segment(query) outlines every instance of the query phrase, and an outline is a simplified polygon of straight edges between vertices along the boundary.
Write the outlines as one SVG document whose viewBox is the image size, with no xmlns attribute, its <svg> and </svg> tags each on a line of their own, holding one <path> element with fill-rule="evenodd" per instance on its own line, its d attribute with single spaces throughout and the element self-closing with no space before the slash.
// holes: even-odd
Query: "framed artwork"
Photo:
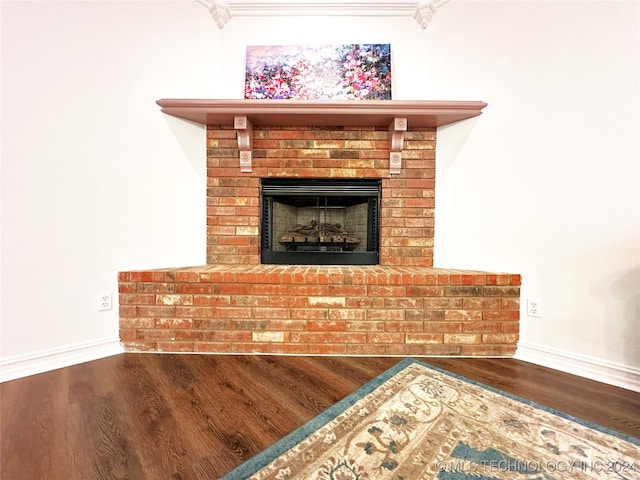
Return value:
<svg viewBox="0 0 640 480">
<path fill-rule="evenodd" d="M 290 99 L 313 100 L 392 100 L 391 51 L 390 44 L 344 44 L 340 45 L 284 46 L 248 46 L 246 53 L 244 99 Z"/>
</svg>

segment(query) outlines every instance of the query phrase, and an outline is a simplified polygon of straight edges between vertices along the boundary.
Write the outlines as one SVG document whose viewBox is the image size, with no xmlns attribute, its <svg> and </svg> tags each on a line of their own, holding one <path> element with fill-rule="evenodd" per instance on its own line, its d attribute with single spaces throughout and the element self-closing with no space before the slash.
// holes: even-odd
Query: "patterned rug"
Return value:
<svg viewBox="0 0 640 480">
<path fill-rule="evenodd" d="M 384 479 L 405 480 L 465 480 L 640 479 L 640 440 L 611 431 L 439 369 L 413 359 L 406 359 L 376 378 L 291 434 L 226 475 L 223 480 L 253 479 L 372 480 Z"/>
</svg>

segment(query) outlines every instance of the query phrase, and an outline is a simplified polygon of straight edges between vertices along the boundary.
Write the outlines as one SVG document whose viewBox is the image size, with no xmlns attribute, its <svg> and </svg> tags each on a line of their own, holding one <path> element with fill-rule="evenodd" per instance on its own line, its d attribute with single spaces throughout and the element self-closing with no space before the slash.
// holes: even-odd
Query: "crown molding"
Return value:
<svg viewBox="0 0 640 480">
<path fill-rule="evenodd" d="M 219 29 L 223 29 L 232 17 L 302 16 L 312 16 L 316 15 L 331 16 L 366 16 L 387 18 L 392 17 L 413 17 L 422 29 L 426 29 L 431 20 L 439 8 L 440 8 L 450 0 L 362 0 L 348 1 L 287 0 L 273 1 L 249 0 L 196 0 L 208 9 Z"/>
<path fill-rule="evenodd" d="M 433 0 L 428 2 L 418 2 L 413 17 L 424 31 L 428 25 L 439 8 L 440 8 L 450 0 Z"/>
</svg>

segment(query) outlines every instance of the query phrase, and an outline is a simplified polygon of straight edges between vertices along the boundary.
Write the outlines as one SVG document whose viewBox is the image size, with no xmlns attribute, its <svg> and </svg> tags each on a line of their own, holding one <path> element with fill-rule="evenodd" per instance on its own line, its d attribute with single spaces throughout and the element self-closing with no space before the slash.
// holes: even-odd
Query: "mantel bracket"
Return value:
<svg viewBox="0 0 640 480">
<path fill-rule="evenodd" d="M 234 116 L 234 129 L 236 129 L 239 153 L 240 171 L 244 173 L 252 172 L 252 142 L 253 132 L 251 123 L 246 116 Z"/>
<path fill-rule="evenodd" d="M 407 118 L 401 118 L 395 117 L 389 126 L 390 152 L 390 156 L 389 173 L 393 175 L 401 173 L 402 161 L 402 153 L 404 141 L 404 134 L 407 129 Z"/>
</svg>

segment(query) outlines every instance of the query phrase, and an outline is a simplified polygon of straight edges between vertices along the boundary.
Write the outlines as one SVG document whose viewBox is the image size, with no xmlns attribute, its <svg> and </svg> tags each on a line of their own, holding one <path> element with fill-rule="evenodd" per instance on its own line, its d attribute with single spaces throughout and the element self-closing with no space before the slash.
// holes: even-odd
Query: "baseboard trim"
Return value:
<svg viewBox="0 0 640 480">
<path fill-rule="evenodd" d="M 634 391 L 640 393 L 640 368 L 631 367 L 601 360 L 593 357 L 541 346 L 539 345 L 519 343 L 514 358 L 565 372 Z"/>
<path fill-rule="evenodd" d="M 519 343 L 514 358 L 616 386 L 634 391 L 640 392 L 640 369 L 626 366 L 583 355 L 533 344 Z M 118 354 L 124 353 L 119 338 L 116 337 L 62 347 L 25 355 L 6 358 L 0 361 L 0 382 L 3 382 Z"/>
<path fill-rule="evenodd" d="M 118 354 L 124 352 L 118 337 L 103 339 L 91 342 L 86 342 L 38 352 L 32 354 L 16 356 L 0 360 L 0 382 L 3 382 L 81 363 Z"/>
</svg>

